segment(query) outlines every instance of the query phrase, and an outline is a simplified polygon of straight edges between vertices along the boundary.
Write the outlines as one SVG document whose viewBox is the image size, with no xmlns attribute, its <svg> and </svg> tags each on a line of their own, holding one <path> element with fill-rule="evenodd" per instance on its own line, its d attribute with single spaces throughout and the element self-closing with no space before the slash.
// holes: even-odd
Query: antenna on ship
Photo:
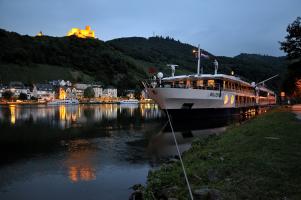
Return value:
<svg viewBox="0 0 301 200">
<path fill-rule="evenodd" d="M 264 83 L 280 75 L 278 74 L 276 75 L 275 75 L 258 83 L 257 82 L 256 86 L 261 84 L 264 85 Z"/>
<path fill-rule="evenodd" d="M 200 55 L 201 57 L 200 49 L 200 45 L 198 45 L 198 50 L 193 50 L 193 53 L 196 54 L 197 52 L 197 56 L 196 56 L 198 60 L 197 67 L 197 74 L 199 77 L 200 73 Z M 203 68 L 201 71 L 201 75 L 203 72 Z"/>
<path fill-rule="evenodd" d="M 167 64 L 167 67 L 168 65 L 171 69 L 172 78 L 173 76 L 174 78 L 175 72 L 176 67 L 178 67 L 178 65 L 172 64 L 171 64 Z"/>
<path fill-rule="evenodd" d="M 211 58 L 207 55 L 202 53 L 201 54 L 200 45 L 198 45 L 198 50 L 193 50 L 194 55 L 195 54 L 197 53 L 197 56 L 196 56 L 198 60 L 197 69 L 197 74 L 198 76 L 203 74 L 203 67 L 200 66 L 200 58 L 202 57 L 207 59 Z"/>
<path fill-rule="evenodd" d="M 214 74 L 216 75 L 218 70 L 218 61 L 215 59 L 213 63 L 213 64 L 215 68 Z"/>
</svg>

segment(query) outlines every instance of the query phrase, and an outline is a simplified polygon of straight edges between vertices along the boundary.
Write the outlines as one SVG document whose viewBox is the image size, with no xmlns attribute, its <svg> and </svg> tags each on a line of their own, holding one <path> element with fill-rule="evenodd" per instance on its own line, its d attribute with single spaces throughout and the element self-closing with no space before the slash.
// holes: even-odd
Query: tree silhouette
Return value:
<svg viewBox="0 0 301 200">
<path fill-rule="evenodd" d="M 301 78 L 301 18 L 297 16 L 297 19 L 292 23 L 288 25 L 287 30 L 288 33 L 283 42 L 280 42 L 281 46 L 280 49 L 287 53 L 287 58 L 289 61 L 288 71 L 286 79 L 284 82 L 284 89 L 290 96 L 298 98 L 301 98 L 301 84 L 300 86 Z"/>
<path fill-rule="evenodd" d="M 2 97 L 7 100 L 10 100 L 12 98 L 13 94 L 11 91 L 5 91 L 2 93 Z"/>
<path fill-rule="evenodd" d="M 89 87 L 85 89 L 84 92 L 84 96 L 85 98 L 89 98 L 89 99 L 94 97 L 95 95 L 95 93 L 92 87 Z"/>
<path fill-rule="evenodd" d="M 28 98 L 27 94 L 23 93 L 20 93 L 19 98 L 21 100 L 27 100 Z"/>
<path fill-rule="evenodd" d="M 297 17 L 297 18 L 293 23 L 288 25 L 287 30 L 288 33 L 286 37 L 284 38 L 287 39 L 283 42 L 280 42 L 281 46 L 281 48 L 280 49 L 286 52 L 289 59 L 300 59 L 301 55 L 301 17 Z"/>
</svg>

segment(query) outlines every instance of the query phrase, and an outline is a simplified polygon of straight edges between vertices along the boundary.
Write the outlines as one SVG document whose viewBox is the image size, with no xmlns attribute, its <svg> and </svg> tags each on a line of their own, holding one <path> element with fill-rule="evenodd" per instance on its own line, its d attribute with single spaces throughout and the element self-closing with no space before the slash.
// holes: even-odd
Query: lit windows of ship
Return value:
<svg viewBox="0 0 301 200">
<path fill-rule="evenodd" d="M 197 87 L 203 87 L 204 85 L 204 84 L 203 80 L 197 80 Z"/>
<path fill-rule="evenodd" d="M 231 103 L 231 105 L 234 104 L 235 97 L 233 96 L 235 95 L 231 95 L 230 105 Z"/>
<path fill-rule="evenodd" d="M 208 82 L 208 87 L 210 87 L 214 88 L 215 86 L 215 81 L 213 80 L 208 80 L 207 84 Z"/>
<path fill-rule="evenodd" d="M 226 105 L 228 103 L 229 99 L 228 95 L 225 95 L 224 98 L 224 104 Z"/>
</svg>

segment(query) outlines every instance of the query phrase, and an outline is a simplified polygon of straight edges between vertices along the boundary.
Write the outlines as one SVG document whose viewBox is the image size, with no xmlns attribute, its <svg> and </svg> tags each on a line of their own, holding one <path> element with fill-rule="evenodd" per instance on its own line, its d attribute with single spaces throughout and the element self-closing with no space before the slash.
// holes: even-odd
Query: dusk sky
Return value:
<svg viewBox="0 0 301 200">
<path fill-rule="evenodd" d="M 247 1 L 241 0 L 158 0 L 67 0 L 53 0 L 49 1 L 37 0 L 0 0 L 0 28 L 24 34 L 35 35 L 41 30 L 44 34 L 52 36 L 65 36 L 69 29 L 73 27 L 83 28 L 88 24 L 95 31 L 98 38 L 105 41 L 115 38 L 137 36 L 148 37 L 154 35 L 170 36 L 180 41 L 194 45 L 200 44 L 202 48 L 216 55 L 234 56 L 240 53 L 257 53 L 277 56 L 284 55 L 279 49 L 278 41 L 282 41 L 286 34 L 286 28 L 288 24 L 295 20 L 297 16 L 301 16 L 301 0 L 251 0 Z"/>
</svg>

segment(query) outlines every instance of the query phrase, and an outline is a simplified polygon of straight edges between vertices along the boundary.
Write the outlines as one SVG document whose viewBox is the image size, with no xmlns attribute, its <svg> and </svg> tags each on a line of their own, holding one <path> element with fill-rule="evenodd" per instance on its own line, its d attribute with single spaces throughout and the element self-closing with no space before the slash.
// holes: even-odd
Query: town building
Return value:
<svg viewBox="0 0 301 200">
<path fill-rule="evenodd" d="M 92 87 L 95 95 L 93 96 L 96 98 L 98 98 L 102 96 L 103 92 L 102 86 L 98 84 L 90 84 L 80 83 L 77 83 L 73 85 L 76 89 L 77 96 L 78 98 L 82 98 L 84 95 L 84 90 L 88 88 L 88 87 Z"/>
<path fill-rule="evenodd" d="M 50 84 L 35 84 L 33 88 L 32 95 L 34 97 L 43 101 L 50 101 L 54 99 L 55 99 L 55 92 L 54 87 Z"/>
<path fill-rule="evenodd" d="M 2 98 L 2 93 L 5 92 L 8 87 L 6 86 L 8 85 L 0 84 L 0 98 Z"/>
<path fill-rule="evenodd" d="M 13 81 L 15 82 L 10 82 L 9 85 L 8 90 L 12 92 L 14 97 L 18 98 L 19 97 L 21 93 L 26 94 L 28 99 L 30 99 L 31 95 L 31 93 L 29 87 L 25 87 L 25 85 L 21 82 Z"/>
<path fill-rule="evenodd" d="M 102 97 L 104 97 L 117 98 L 117 89 L 115 88 L 106 88 L 108 89 L 103 89 L 102 93 Z"/>
<path fill-rule="evenodd" d="M 55 80 L 51 81 L 48 83 L 54 86 L 68 86 L 68 87 L 72 86 L 72 83 L 71 82 L 67 80 L 68 81 L 62 80 Z"/>
</svg>

